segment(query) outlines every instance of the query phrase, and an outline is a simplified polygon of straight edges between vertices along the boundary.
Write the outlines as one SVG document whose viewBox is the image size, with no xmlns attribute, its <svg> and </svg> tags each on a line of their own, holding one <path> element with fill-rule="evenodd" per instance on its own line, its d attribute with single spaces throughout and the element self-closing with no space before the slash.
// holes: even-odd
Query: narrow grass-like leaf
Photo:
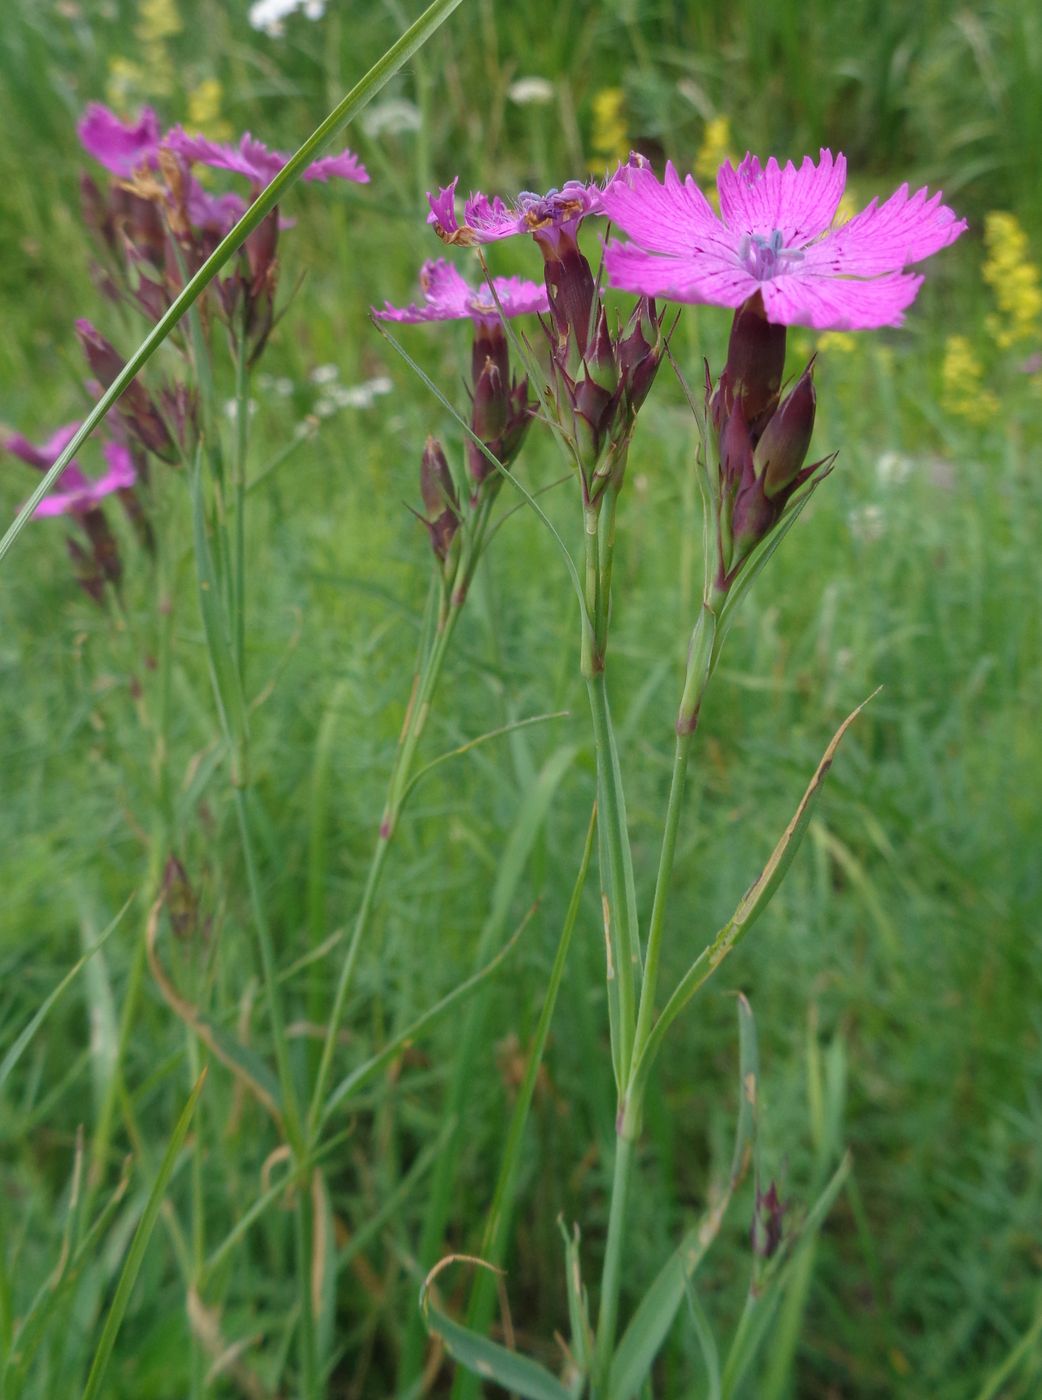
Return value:
<svg viewBox="0 0 1042 1400">
<path fill-rule="evenodd" d="M 851 724 L 875 695 L 877 690 L 851 712 L 839 727 L 830 742 L 793 816 L 760 875 L 743 896 L 734 914 L 709 946 L 705 948 L 683 977 L 661 1013 L 646 1043 L 634 1077 L 644 1080 L 670 1026 L 695 994 L 734 949 L 764 911 L 784 878 L 797 852 L 838 747 Z"/>
<path fill-rule="evenodd" d="M 507 1131 L 500 1168 L 487 1218 L 480 1251 L 482 1259 L 497 1267 L 505 1254 L 512 1214 L 513 1192 L 519 1165 L 522 1140 L 579 912 L 593 848 L 596 820 L 595 807 L 590 818 L 583 852 L 543 1000 L 543 1004 L 526 1059 L 525 1069 Z M 486 1331 L 492 1314 L 493 1300 L 490 1274 L 483 1270 L 475 1274 L 467 1317 L 468 1327 L 482 1334 Z M 585 1370 L 585 1362 L 580 1360 L 579 1353 L 585 1354 L 584 1334 L 577 1320 L 585 1307 L 572 1297 L 572 1288 L 578 1288 L 578 1251 L 566 1234 L 567 1268 L 573 1344 L 577 1348 L 576 1359 Z M 453 1388 L 458 1400 L 465 1400 L 476 1393 L 475 1385 L 465 1378 Z"/>
<path fill-rule="evenodd" d="M 1030 1359 L 1035 1361 L 1035 1371 L 1038 1371 L 1039 1344 L 1042 1339 L 1042 1304 L 1030 1326 L 999 1366 L 992 1371 L 984 1385 L 976 1395 L 973 1400 L 995 1400 L 1008 1380 L 1013 1376 L 1024 1361 Z"/>
<path fill-rule="evenodd" d="M 96 1400 L 102 1393 L 102 1387 L 116 1337 L 127 1309 L 132 1291 L 145 1256 L 169 1180 L 188 1131 L 207 1073 L 205 1068 L 195 1084 L 172 1134 L 119 1277 L 111 1306 L 105 1321 L 81 1400 Z"/>
<path fill-rule="evenodd" d="M 492 740 L 535 725 L 557 719 L 570 718 L 571 711 L 563 710 L 530 717 L 509 723 L 478 736 L 451 750 L 436 757 L 415 773 L 403 790 L 400 810 L 404 809 L 409 796 L 421 781 L 435 769 L 443 764 L 463 755 Z"/>
<path fill-rule="evenodd" d="M 421 1290 L 420 1303 L 421 1314 L 428 1329 L 440 1337 L 452 1358 L 483 1380 L 499 1385 L 525 1400 L 571 1400 L 571 1393 L 551 1373 L 534 1361 L 484 1337 L 457 1323 L 433 1306 L 431 1298 L 433 1278 L 450 1260 L 445 1260 L 429 1274 Z M 482 1260 L 467 1258 L 467 1262 L 489 1268 Z"/>
<path fill-rule="evenodd" d="M 20 1320 L 17 1335 L 6 1365 L 0 1373 L 0 1395 L 20 1395 L 24 1378 L 57 1310 L 71 1302 L 73 1291 L 81 1279 L 88 1261 L 93 1261 L 98 1268 L 105 1268 L 100 1247 L 101 1239 L 118 1207 L 125 1197 L 130 1182 L 128 1158 L 120 1181 L 98 1216 L 83 1235 L 71 1256 L 64 1254 Z"/>
<path fill-rule="evenodd" d="M 0 541 L 0 563 L 4 559 L 38 505 L 85 442 L 128 386 L 226 263 L 302 175 L 308 165 L 397 72 L 456 9 L 463 0 L 435 0 L 351 90 L 285 164 L 181 291 L 89 413 L 50 469 L 45 474 Z"/>
<path fill-rule="evenodd" d="M 718 1233 L 732 1196 L 743 1178 L 755 1146 L 756 1134 L 759 1072 L 756 1030 L 752 1009 L 743 994 L 738 996 L 739 1042 L 739 1107 L 729 1180 L 699 1222 L 689 1230 L 648 1289 L 616 1349 L 611 1368 L 611 1400 L 632 1400 L 646 1379 L 668 1333 L 687 1288 Z"/>
<path fill-rule="evenodd" d="M 485 959 L 498 940 L 534 844 L 562 780 L 574 760 L 575 750 L 571 746 L 558 749 L 547 761 L 534 782 L 523 797 L 501 857 L 488 913 L 478 940 L 476 959 Z M 458 1159 L 466 1135 L 458 1130 L 438 1160 L 429 1193 L 428 1204 L 418 1254 L 422 1266 L 440 1255 L 447 1217 L 450 1210 Z M 475 1061 L 483 1052 L 481 1040 L 484 1024 L 484 1008 L 480 998 L 470 1004 L 458 1038 L 453 1073 L 442 1111 L 445 1117 L 462 1120 L 469 1096 Z M 399 1376 L 410 1379 L 416 1372 L 424 1338 L 422 1320 L 417 1316 L 406 1338 Z"/>
<path fill-rule="evenodd" d="M 685 1291 L 693 1326 L 705 1364 L 707 1374 L 705 1400 L 721 1400 L 721 1380 L 719 1354 L 711 1323 L 690 1280 L 686 1280 Z"/>
<path fill-rule="evenodd" d="M 169 1006 L 253 1095 L 281 1126 L 283 1115 L 280 1088 L 276 1077 L 260 1056 L 202 1013 L 196 1006 L 181 996 L 160 962 L 156 945 L 160 914 L 165 900 L 162 892 L 152 906 L 146 927 L 146 948 L 150 970 L 164 999 Z"/>
<path fill-rule="evenodd" d="M 0 1089 L 5 1082 L 50 1011 L 69 985 L 115 930 L 132 902 L 131 897 L 108 926 L 45 998 L 31 1019 L 15 1039 L 0 1062 Z"/>
<path fill-rule="evenodd" d="M 513 935 L 483 968 L 461 983 L 404 1030 L 395 1035 L 382 1050 L 349 1073 L 330 1093 L 319 1123 L 324 1124 L 337 1106 L 365 1085 L 405 1048 L 425 1033 L 443 1016 L 492 975 L 513 950 L 534 911 L 530 909 Z"/>
<path fill-rule="evenodd" d="M 588 1296 L 582 1281 L 580 1250 L 580 1234 L 578 1226 L 574 1226 L 570 1235 L 562 1220 L 558 1220 L 565 1246 L 566 1290 L 568 1300 L 571 1342 L 571 1353 L 581 1378 L 588 1374 L 593 1361 L 594 1339 L 589 1317 Z"/>
</svg>

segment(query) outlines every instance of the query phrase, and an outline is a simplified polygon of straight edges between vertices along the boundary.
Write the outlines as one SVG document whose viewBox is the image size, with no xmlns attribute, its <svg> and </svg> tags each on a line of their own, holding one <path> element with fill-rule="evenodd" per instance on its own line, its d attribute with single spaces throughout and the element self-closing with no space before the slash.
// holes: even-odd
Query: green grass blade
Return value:
<svg viewBox="0 0 1042 1400">
<path fill-rule="evenodd" d="M 649 1036 L 634 1077 L 644 1080 L 669 1028 L 694 995 L 733 950 L 765 910 L 785 876 L 798 850 L 839 745 L 852 723 L 878 691 L 877 690 L 851 712 L 839 727 L 830 742 L 793 816 L 759 876 L 742 898 L 733 916 L 691 966 L 671 996 Z"/>
<path fill-rule="evenodd" d="M 175 1127 L 123 1266 L 88 1376 L 82 1400 L 96 1400 L 102 1393 L 102 1387 L 114 1344 L 128 1306 L 133 1288 L 145 1256 L 164 1197 L 165 1191 L 187 1133 L 206 1078 L 205 1068 L 194 1087 Z"/>
<path fill-rule="evenodd" d="M 448 1353 L 453 1359 L 486 1382 L 493 1382 L 525 1400 L 571 1400 L 571 1394 L 551 1373 L 531 1359 L 511 1351 L 455 1322 L 433 1306 L 430 1300 L 430 1277 L 421 1292 L 420 1305 L 424 1321 L 429 1329 L 441 1338 Z"/>
<path fill-rule="evenodd" d="M 480 1252 L 483 1260 L 497 1268 L 505 1253 L 512 1215 L 512 1196 L 520 1160 L 521 1145 L 573 935 L 581 907 L 582 897 L 593 849 L 596 820 L 595 808 L 591 815 L 582 856 L 545 993 L 539 1018 L 527 1055 L 524 1075 L 518 1091 L 506 1136 L 500 1169 L 489 1210 Z M 482 1269 L 475 1275 L 467 1317 L 468 1326 L 482 1335 L 487 1329 L 493 1309 L 492 1277 Z M 584 1346 L 584 1335 L 577 1321 L 580 1306 L 569 1293 L 572 1317 L 572 1336 L 577 1350 Z M 574 1257 L 569 1253 L 567 1278 L 570 1291 L 578 1272 L 578 1252 L 575 1246 Z M 458 1400 L 477 1394 L 474 1384 L 465 1381 L 454 1388 Z M 570 1252 L 573 1248 L 566 1235 L 566 1247 Z"/>
<path fill-rule="evenodd" d="M 322 1125 L 339 1105 L 363 1087 L 405 1047 L 425 1033 L 443 1016 L 492 975 L 513 950 L 534 911 L 530 909 L 511 938 L 490 960 L 487 964 L 461 983 L 404 1030 L 395 1035 L 381 1051 L 353 1070 L 330 1093 L 320 1119 Z"/>
<path fill-rule="evenodd" d="M 755 1146 L 759 1073 L 758 1052 L 755 1022 L 748 1000 L 741 994 L 738 998 L 739 1038 L 739 1109 L 730 1175 L 724 1191 L 696 1225 L 689 1230 L 648 1289 L 616 1349 L 611 1372 L 611 1400 L 632 1400 L 646 1380 L 694 1275 L 718 1232 L 733 1194 L 744 1175 Z"/>
<path fill-rule="evenodd" d="M 187 284 L 91 410 L 54 464 L 44 475 L 0 541 L 0 563 L 5 558 L 43 497 L 49 492 L 66 467 L 124 391 L 226 263 L 302 175 L 305 168 L 318 156 L 334 137 L 364 107 L 458 7 L 463 0 L 435 0 L 330 113 L 277 174 Z"/>
<path fill-rule="evenodd" d="M 133 900 L 129 898 L 115 918 L 45 998 L 31 1019 L 15 1039 L 0 1062 L 0 1090 L 25 1050 L 53 1007 L 73 980 L 116 929 Z"/>
</svg>

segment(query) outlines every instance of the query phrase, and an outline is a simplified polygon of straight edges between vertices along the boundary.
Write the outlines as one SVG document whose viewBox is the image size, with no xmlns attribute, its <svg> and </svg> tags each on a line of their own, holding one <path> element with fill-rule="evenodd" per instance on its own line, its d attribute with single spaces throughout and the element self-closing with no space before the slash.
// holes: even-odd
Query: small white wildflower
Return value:
<svg viewBox="0 0 1042 1400">
<path fill-rule="evenodd" d="M 885 523 L 883 509 L 877 504 L 865 504 L 854 509 L 848 514 L 847 523 L 853 537 L 861 543 L 871 543 L 880 539 L 885 532 Z"/>
<path fill-rule="evenodd" d="M 914 466 L 912 459 L 902 454 L 893 451 L 889 451 L 882 454 L 876 463 L 877 477 L 880 483 L 885 486 L 903 484 L 910 476 Z"/>
<path fill-rule="evenodd" d="M 521 77 L 509 86 L 508 98 L 517 105 L 546 105 L 554 101 L 555 91 L 553 85 L 549 80 L 538 76 Z"/>
<path fill-rule="evenodd" d="M 324 385 L 329 384 L 337 380 L 339 376 L 339 367 L 335 364 L 323 364 L 313 368 L 308 377 L 313 384 Z"/>
<path fill-rule="evenodd" d="M 416 105 L 406 99 L 390 99 L 381 103 L 374 104 L 367 108 L 361 119 L 362 127 L 369 136 L 397 135 L 407 132 L 419 130 L 421 123 L 421 114 Z"/>
<path fill-rule="evenodd" d="M 330 391 L 338 405 L 344 408 L 366 408 L 372 405 L 377 397 L 390 393 L 393 386 L 391 380 L 384 375 L 367 380 L 358 385 L 349 387 L 339 386 Z"/>
<path fill-rule="evenodd" d="M 255 29 L 266 33 L 271 37 L 281 37 L 284 32 L 284 21 L 291 14 L 299 10 L 307 18 L 313 20 L 321 19 L 325 10 L 326 0 L 254 0 L 248 11 L 248 23 Z"/>
<path fill-rule="evenodd" d="M 234 422 L 237 420 L 238 412 L 238 402 L 234 397 L 226 401 L 224 405 L 224 412 L 229 421 Z M 248 402 L 248 415 L 252 417 L 257 408 L 257 404 L 255 400 L 251 398 Z"/>
</svg>

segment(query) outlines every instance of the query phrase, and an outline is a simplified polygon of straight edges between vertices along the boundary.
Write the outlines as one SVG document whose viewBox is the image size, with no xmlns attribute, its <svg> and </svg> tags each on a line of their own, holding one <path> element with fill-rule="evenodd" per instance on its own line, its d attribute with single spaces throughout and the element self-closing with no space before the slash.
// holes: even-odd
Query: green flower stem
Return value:
<svg viewBox="0 0 1042 1400">
<path fill-rule="evenodd" d="M 634 1063 L 639 1061 L 653 1025 L 654 1006 L 669 885 L 674 865 L 676 842 L 690 752 L 703 696 L 711 674 L 711 663 L 716 633 L 716 616 L 708 604 L 704 602 L 691 636 L 685 684 L 676 725 L 676 739 L 673 769 L 647 943 L 645 967 L 634 1044 Z M 641 1104 L 633 1106 L 639 1118 Z"/>
<path fill-rule="evenodd" d="M 690 641 L 684 688 L 677 720 L 675 755 L 650 924 L 637 1020 L 629 1058 L 625 1060 L 627 1079 L 619 1110 L 608 1234 L 603 1265 L 594 1364 L 595 1394 L 608 1400 L 611 1364 L 617 1323 L 623 1248 L 634 1145 L 641 1129 L 646 1076 L 640 1073 L 643 1053 L 654 1024 L 654 1001 L 659 968 L 669 884 L 671 880 L 688 763 L 702 699 L 712 671 L 717 616 L 708 602 L 703 604 Z"/>
<path fill-rule="evenodd" d="M 368 929 L 378 887 L 410 782 L 415 755 L 427 721 L 449 646 L 467 596 L 467 591 L 483 549 L 493 497 L 488 491 L 480 504 L 450 591 L 444 589 L 435 639 L 416 679 L 392 768 L 385 803 L 360 905 L 339 976 L 311 1098 L 308 1120 L 308 1142 L 314 1147 L 319 1130 L 337 1041 L 361 945 Z"/>
<path fill-rule="evenodd" d="M 593 1392 L 597 1400 L 610 1400 L 610 1375 L 617 1323 L 626 1215 L 636 1133 L 629 1131 L 631 1125 L 624 1120 L 620 1122 L 617 1136 L 607 1240 L 602 1275 L 593 1367 Z"/>
<path fill-rule="evenodd" d="M 250 400 L 249 395 L 249 364 L 245 328 L 237 338 L 235 350 L 236 384 L 236 436 L 233 483 L 235 514 L 232 591 L 233 607 L 233 646 L 240 677 L 245 687 L 246 537 L 245 523 Z"/>
</svg>

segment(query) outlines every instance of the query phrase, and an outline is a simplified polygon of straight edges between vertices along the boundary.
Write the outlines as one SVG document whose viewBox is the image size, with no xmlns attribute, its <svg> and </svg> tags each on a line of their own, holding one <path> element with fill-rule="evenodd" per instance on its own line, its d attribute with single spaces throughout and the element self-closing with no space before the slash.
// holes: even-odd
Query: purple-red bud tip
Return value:
<svg viewBox="0 0 1042 1400">
<path fill-rule="evenodd" d="M 764 494 L 769 498 L 779 495 L 794 481 L 801 469 L 809 448 L 815 419 L 816 397 L 812 374 L 812 365 L 808 366 L 795 385 L 768 421 L 756 446 L 754 460 L 757 476 L 762 478 Z"/>
</svg>

